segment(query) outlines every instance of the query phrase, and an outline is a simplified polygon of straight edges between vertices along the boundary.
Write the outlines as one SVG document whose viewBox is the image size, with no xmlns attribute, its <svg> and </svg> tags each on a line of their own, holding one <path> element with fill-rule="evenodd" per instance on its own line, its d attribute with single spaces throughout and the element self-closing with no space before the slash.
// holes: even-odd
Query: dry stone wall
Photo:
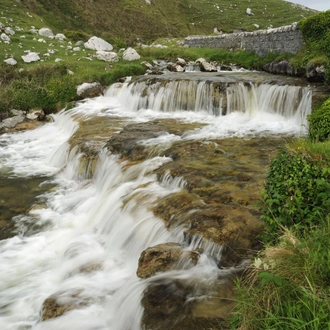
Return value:
<svg viewBox="0 0 330 330">
<path fill-rule="evenodd" d="M 270 52 L 283 53 L 296 53 L 301 49 L 303 42 L 302 34 L 298 27 L 298 23 L 294 23 L 291 25 L 264 30 L 260 30 L 252 32 L 246 32 L 218 35 L 220 36 L 190 36 L 184 39 L 184 44 L 188 47 L 204 47 L 219 48 L 231 50 L 235 50 L 242 49 L 248 51 L 255 51 L 257 55 L 264 55 Z"/>
</svg>

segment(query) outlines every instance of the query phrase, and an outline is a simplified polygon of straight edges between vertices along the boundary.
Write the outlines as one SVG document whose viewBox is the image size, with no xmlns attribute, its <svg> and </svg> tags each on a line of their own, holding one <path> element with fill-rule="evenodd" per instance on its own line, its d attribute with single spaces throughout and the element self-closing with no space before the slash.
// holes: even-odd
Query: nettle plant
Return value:
<svg viewBox="0 0 330 330">
<path fill-rule="evenodd" d="M 302 234 L 307 229 L 319 224 L 330 210 L 330 167 L 328 167 L 326 160 L 322 160 L 317 157 L 313 157 L 304 150 L 298 145 L 295 150 L 286 147 L 282 148 L 272 162 L 269 170 L 265 188 L 262 192 L 264 204 L 260 207 L 263 213 L 262 217 L 266 224 L 265 232 L 263 238 L 264 242 L 277 242 L 278 238 L 282 235 L 284 228 L 295 229 Z"/>
</svg>

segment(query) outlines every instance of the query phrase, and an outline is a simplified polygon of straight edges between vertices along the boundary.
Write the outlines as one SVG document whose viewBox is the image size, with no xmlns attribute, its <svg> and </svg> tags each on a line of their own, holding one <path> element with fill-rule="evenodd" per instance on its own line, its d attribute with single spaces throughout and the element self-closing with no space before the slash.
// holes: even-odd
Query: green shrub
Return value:
<svg viewBox="0 0 330 330">
<path fill-rule="evenodd" d="M 324 102 L 321 106 L 321 107 L 315 110 L 314 110 L 312 114 L 308 116 L 309 126 L 309 135 L 312 140 L 317 141 L 324 141 L 328 139 L 329 139 L 330 133 L 330 98 Z"/>
<path fill-rule="evenodd" d="M 302 231 L 307 227 L 318 225 L 320 220 L 325 215 L 330 211 L 330 168 L 328 164 L 328 159 L 322 159 L 322 155 L 316 155 L 312 156 L 302 143 L 297 143 L 290 147 L 288 146 L 281 149 L 270 165 L 265 188 L 262 193 L 264 202 L 261 208 L 263 213 L 262 218 L 266 223 L 263 239 L 266 242 L 276 242 L 278 238 L 282 233 L 283 228 L 293 228 Z"/>
</svg>

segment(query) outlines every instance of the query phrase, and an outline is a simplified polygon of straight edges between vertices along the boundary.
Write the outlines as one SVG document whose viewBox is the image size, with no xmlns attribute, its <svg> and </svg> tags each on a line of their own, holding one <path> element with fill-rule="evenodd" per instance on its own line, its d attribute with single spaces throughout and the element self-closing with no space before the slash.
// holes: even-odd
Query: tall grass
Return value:
<svg viewBox="0 0 330 330">
<path fill-rule="evenodd" d="M 241 279 L 237 286 L 238 290 L 238 302 L 236 311 L 231 320 L 231 328 L 243 330 L 270 329 L 287 329 L 322 330 L 330 329 L 330 229 L 330 218 L 326 217 L 321 226 L 316 228 L 306 228 L 309 234 L 302 238 L 291 231 L 286 231 L 277 246 L 267 246 L 259 255 L 254 264 L 247 271 L 244 279 Z"/>
</svg>

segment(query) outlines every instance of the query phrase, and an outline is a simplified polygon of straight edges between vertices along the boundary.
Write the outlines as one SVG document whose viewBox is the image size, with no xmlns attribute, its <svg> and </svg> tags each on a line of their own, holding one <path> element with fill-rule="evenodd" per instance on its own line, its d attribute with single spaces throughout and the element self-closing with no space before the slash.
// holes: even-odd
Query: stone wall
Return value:
<svg viewBox="0 0 330 330">
<path fill-rule="evenodd" d="M 264 55 L 270 52 L 285 53 L 295 53 L 302 48 L 303 41 L 302 34 L 298 27 L 298 23 L 294 23 L 291 25 L 264 30 L 260 30 L 252 32 L 246 32 L 218 35 L 220 36 L 190 36 L 184 39 L 184 44 L 188 47 L 204 47 L 219 48 L 231 50 L 235 50 L 242 49 L 248 51 L 254 51 L 259 55 Z"/>
</svg>

